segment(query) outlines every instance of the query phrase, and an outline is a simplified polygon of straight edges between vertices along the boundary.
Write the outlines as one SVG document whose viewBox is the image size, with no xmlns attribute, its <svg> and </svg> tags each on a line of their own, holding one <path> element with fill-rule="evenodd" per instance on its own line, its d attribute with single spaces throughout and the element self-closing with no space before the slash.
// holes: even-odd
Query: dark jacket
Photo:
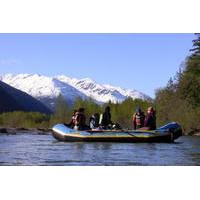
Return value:
<svg viewBox="0 0 200 200">
<path fill-rule="evenodd" d="M 103 127 L 107 128 L 108 126 L 108 125 L 112 124 L 111 117 L 111 116 L 110 112 L 104 112 L 103 114 L 103 118 L 101 124 Z"/>
<path fill-rule="evenodd" d="M 84 114 L 79 112 L 76 113 L 75 121 L 75 125 L 79 127 L 79 130 L 81 130 L 85 128 L 86 124 L 86 118 Z"/>
<path fill-rule="evenodd" d="M 71 119 L 70 124 L 69 122 L 68 127 L 73 128 L 74 128 L 76 119 L 76 115 L 74 114 Z"/>
<path fill-rule="evenodd" d="M 155 130 L 156 128 L 156 117 L 155 113 L 149 113 L 151 114 L 147 114 L 147 117 L 146 115 L 144 126 L 149 128 L 149 130 Z"/>
</svg>

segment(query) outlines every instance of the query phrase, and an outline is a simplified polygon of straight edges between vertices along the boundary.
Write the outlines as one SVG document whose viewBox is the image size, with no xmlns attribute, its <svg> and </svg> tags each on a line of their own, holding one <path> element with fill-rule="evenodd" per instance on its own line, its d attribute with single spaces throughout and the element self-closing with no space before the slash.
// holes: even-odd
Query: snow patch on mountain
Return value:
<svg viewBox="0 0 200 200">
<path fill-rule="evenodd" d="M 126 99 L 130 97 L 134 99 L 150 99 L 150 97 L 136 90 L 126 89 L 124 89 L 120 87 L 116 87 L 111 85 L 105 84 L 99 84 L 95 81 L 89 78 L 79 79 L 72 79 L 63 75 L 59 76 L 56 77 L 56 78 L 62 81 L 67 83 L 76 88 L 81 92 L 95 100 L 101 102 L 105 103 L 109 101 L 113 102 L 114 103 L 120 103 L 124 101 Z"/>
</svg>

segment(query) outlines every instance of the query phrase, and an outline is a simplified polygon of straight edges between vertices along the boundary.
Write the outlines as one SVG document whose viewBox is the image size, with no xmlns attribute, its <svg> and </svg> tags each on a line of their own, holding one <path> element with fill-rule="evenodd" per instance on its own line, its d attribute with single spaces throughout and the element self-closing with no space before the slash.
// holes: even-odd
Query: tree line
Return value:
<svg viewBox="0 0 200 200">
<path fill-rule="evenodd" d="M 186 59 L 184 64 L 173 78 L 170 79 L 166 87 L 157 90 L 156 95 L 155 102 L 157 110 L 157 114 L 158 124 L 163 124 L 171 121 L 175 121 L 179 122 L 182 126 L 186 134 L 192 134 L 200 131 L 200 34 L 195 34 L 197 39 L 193 40 L 193 48 L 190 50 L 191 54 Z"/>
<path fill-rule="evenodd" d="M 142 108 L 145 112 L 149 106 L 153 106 L 153 102 L 137 99 L 133 100 L 129 98 L 123 102 L 115 104 L 110 102 L 106 103 L 107 104 L 100 105 L 96 103 L 91 99 L 85 100 L 78 98 L 75 102 L 73 106 L 69 106 L 66 102 L 64 98 L 60 95 L 56 101 L 55 111 L 53 115 L 48 115 L 36 112 L 18 112 L 20 111 L 4 113 L 0 114 L 0 126 L 5 127 L 12 127 L 35 128 L 50 128 L 54 125 L 58 123 L 69 123 L 73 114 L 74 110 L 81 107 L 85 108 L 85 113 L 87 120 L 88 125 L 90 117 L 96 113 L 100 114 L 104 112 L 105 107 L 110 106 L 111 110 L 112 118 L 113 122 L 119 123 L 123 127 L 131 129 L 133 126 L 132 121 L 132 117 L 135 111 L 138 106 Z"/>
</svg>

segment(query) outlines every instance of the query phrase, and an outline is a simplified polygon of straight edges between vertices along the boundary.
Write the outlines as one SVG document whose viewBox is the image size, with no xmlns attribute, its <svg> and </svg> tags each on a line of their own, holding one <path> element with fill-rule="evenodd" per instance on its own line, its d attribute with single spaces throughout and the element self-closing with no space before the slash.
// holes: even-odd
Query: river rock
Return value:
<svg viewBox="0 0 200 200">
<path fill-rule="evenodd" d="M 0 133 L 8 133 L 8 132 L 6 128 L 0 128 Z"/>
</svg>

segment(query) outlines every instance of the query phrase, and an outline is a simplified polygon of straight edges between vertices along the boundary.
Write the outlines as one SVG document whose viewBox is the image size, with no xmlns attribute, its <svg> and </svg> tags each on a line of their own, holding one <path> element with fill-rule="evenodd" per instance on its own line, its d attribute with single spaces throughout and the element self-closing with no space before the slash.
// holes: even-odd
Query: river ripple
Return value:
<svg viewBox="0 0 200 200">
<path fill-rule="evenodd" d="M 188 136 L 182 137 L 174 143 L 170 144 L 156 143 L 149 144 L 141 143 L 134 144 L 118 143 L 68 143 L 58 142 L 50 135 L 24 134 L 17 135 L 0 135 L 0 165 L 9 166 L 62 166 L 200 166 L 200 137 L 194 137 Z"/>
</svg>

